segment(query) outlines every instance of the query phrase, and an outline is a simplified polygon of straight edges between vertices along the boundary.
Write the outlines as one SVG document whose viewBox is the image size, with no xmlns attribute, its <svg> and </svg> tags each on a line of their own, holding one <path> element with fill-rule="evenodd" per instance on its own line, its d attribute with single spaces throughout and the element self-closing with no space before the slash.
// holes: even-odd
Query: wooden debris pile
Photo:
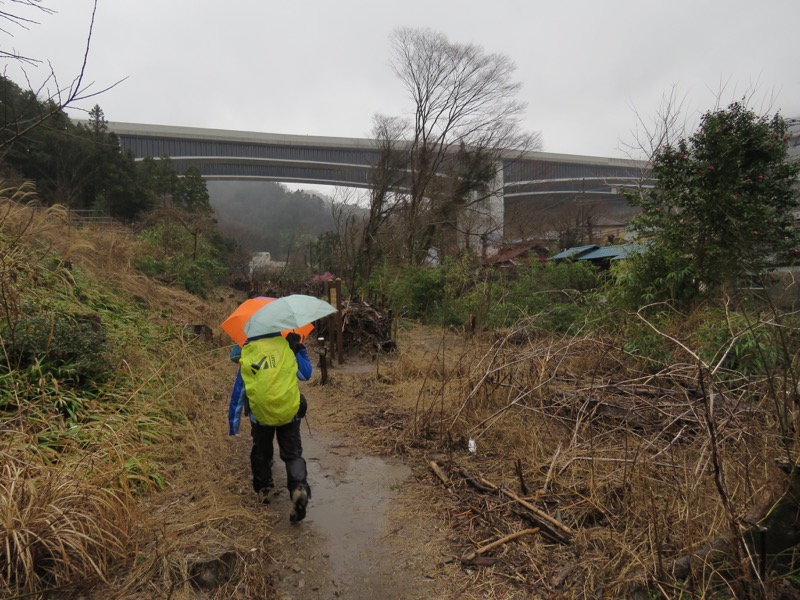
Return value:
<svg viewBox="0 0 800 600">
<path fill-rule="evenodd" d="M 392 337 L 392 312 L 382 308 L 377 304 L 364 299 L 352 299 L 342 302 L 342 325 L 344 353 L 355 351 L 363 355 L 395 351 L 396 344 Z M 320 334 L 328 338 L 327 329 L 330 325 L 332 318 L 322 322 L 320 326 Z"/>
</svg>

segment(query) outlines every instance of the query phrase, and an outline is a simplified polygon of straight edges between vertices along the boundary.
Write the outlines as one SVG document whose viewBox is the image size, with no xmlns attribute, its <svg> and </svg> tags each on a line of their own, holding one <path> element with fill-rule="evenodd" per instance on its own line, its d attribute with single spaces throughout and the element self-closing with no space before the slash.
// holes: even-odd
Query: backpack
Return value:
<svg viewBox="0 0 800 600">
<path fill-rule="evenodd" d="M 239 362 L 241 366 L 241 376 L 244 384 L 250 412 L 261 425 L 278 426 L 288 424 L 297 413 L 300 405 L 300 393 L 297 381 L 297 364 L 295 356 L 285 339 L 281 335 L 249 341 L 243 346 Z"/>
</svg>

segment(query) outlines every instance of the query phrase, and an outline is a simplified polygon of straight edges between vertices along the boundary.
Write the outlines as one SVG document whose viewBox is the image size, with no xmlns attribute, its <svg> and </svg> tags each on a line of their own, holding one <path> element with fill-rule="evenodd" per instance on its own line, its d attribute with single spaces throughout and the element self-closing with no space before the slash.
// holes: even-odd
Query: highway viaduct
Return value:
<svg viewBox="0 0 800 600">
<path fill-rule="evenodd" d="M 179 173 L 193 165 L 209 180 L 257 180 L 356 187 L 369 187 L 369 173 L 379 157 L 375 142 L 371 139 L 310 136 L 109 122 L 109 130 L 117 134 L 123 148 L 132 152 L 135 158 L 170 156 Z M 644 164 L 640 161 L 623 159 L 536 152 L 529 152 L 518 158 L 506 161 L 503 172 L 504 198 L 513 198 L 582 194 L 594 197 L 617 196 L 622 186 L 633 185 L 640 179 Z"/>
<path fill-rule="evenodd" d="M 191 166 L 196 167 L 207 180 L 264 180 L 290 183 L 331 185 L 364 188 L 369 186 L 370 172 L 378 157 L 376 142 L 370 139 L 311 136 L 224 130 L 115 122 L 108 122 L 109 130 L 117 135 L 123 148 L 132 152 L 135 158 L 169 156 L 179 173 Z M 619 206 L 626 204 L 621 192 L 623 187 L 632 187 L 640 182 L 644 168 L 644 162 L 625 159 L 536 152 L 530 152 L 504 161 L 502 176 L 503 210 L 507 220 L 511 208 L 535 206 L 546 210 L 574 201 L 602 201 Z"/>
</svg>

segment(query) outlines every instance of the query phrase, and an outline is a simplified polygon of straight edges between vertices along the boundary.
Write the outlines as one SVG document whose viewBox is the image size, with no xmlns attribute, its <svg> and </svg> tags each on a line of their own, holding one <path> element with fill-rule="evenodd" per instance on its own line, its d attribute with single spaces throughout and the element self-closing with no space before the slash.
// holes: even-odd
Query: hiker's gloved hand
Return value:
<svg viewBox="0 0 800 600">
<path fill-rule="evenodd" d="M 304 349 L 304 345 L 299 341 L 301 340 L 300 335 L 294 332 L 292 332 L 286 335 L 286 339 L 292 351 L 296 354 L 302 349 Z"/>
<path fill-rule="evenodd" d="M 236 343 L 232 348 L 229 354 L 229 359 L 230 357 L 231 362 L 238 364 L 241 356 L 241 347 Z"/>
</svg>

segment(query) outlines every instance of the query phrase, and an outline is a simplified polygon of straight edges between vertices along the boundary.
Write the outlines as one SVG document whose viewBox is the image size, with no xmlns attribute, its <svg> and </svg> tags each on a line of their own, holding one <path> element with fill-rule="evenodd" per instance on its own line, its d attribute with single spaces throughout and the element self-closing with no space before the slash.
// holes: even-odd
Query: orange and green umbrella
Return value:
<svg viewBox="0 0 800 600">
<path fill-rule="evenodd" d="M 237 345 L 242 346 L 248 337 L 244 330 L 244 326 L 253 314 L 263 307 L 277 299 L 265 297 L 257 297 L 246 300 L 238 307 L 221 323 L 220 327 L 235 341 Z M 292 329 L 288 329 L 281 332 L 284 336 L 290 332 L 294 332 L 300 335 L 302 342 L 309 335 L 314 328 L 313 323 L 309 323 L 303 326 Z"/>
</svg>

